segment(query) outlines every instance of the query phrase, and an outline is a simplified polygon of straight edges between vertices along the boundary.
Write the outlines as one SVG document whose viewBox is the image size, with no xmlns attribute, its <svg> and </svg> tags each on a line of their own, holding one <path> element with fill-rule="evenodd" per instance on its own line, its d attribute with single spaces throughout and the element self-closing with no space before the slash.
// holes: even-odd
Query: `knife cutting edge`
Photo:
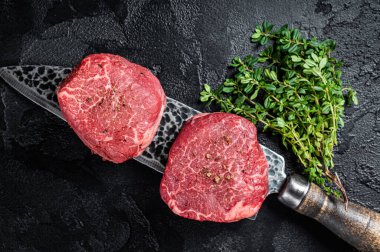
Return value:
<svg viewBox="0 0 380 252">
<path fill-rule="evenodd" d="M 349 202 L 347 210 L 344 203 L 338 199 L 328 197 L 319 187 L 298 175 L 285 176 L 285 162 L 282 156 L 264 146 L 261 146 L 269 164 L 268 177 L 269 194 L 274 193 L 279 193 L 278 197 L 281 202 L 300 213 L 310 217 L 320 222 L 343 239 L 360 250 L 371 251 L 380 251 L 380 214 L 358 205 Z M 13 88 L 33 102 L 64 120 L 58 105 L 55 92 L 56 88 L 71 71 L 71 68 L 56 66 L 28 65 L 26 66 L 12 66 L 0 68 L 0 77 Z M 163 173 L 171 144 L 185 121 L 194 115 L 200 112 L 174 99 L 168 97 L 166 108 L 157 133 L 152 142 L 142 155 L 134 159 L 159 172 Z"/>
</svg>

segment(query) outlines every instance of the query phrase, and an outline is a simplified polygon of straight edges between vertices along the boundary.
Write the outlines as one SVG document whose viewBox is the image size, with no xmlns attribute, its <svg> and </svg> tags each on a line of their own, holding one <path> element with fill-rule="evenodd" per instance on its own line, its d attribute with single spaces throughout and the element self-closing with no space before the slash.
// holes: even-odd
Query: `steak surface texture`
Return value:
<svg viewBox="0 0 380 252">
<path fill-rule="evenodd" d="M 198 114 L 186 122 L 172 146 L 169 153 L 168 161 L 160 187 L 160 193 L 163 200 L 174 213 L 183 217 L 200 221 L 233 222 L 255 215 L 260 208 L 268 192 L 268 164 L 257 139 L 257 131 L 255 126 L 249 121 L 237 115 L 225 113 Z"/>
<path fill-rule="evenodd" d="M 86 57 L 75 67 L 71 73 L 58 88 L 57 93 L 59 105 L 66 120 L 86 146 L 106 160 L 119 163 L 140 155 L 151 142 L 158 128 L 166 103 L 166 97 L 158 79 L 147 69 L 139 65 L 132 63 L 120 56 L 109 54 L 94 54 Z"/>
</svg>

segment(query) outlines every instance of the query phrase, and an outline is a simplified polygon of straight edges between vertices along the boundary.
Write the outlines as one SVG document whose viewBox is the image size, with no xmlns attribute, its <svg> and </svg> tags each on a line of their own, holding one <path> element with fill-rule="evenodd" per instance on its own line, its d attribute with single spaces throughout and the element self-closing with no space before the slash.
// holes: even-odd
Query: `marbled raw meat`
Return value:
<svg viewBox="0 0 380 252">
<path fill-rule="evenodd" d="M 109 54 L 94 54 L 86 57 L 72 72 L 59 87 L 57 93 L 59 104 L 65 119 L 80 138 L 93 152 L 99 155 L 104 159 L 116 163 L 120 163 L 140 155 L 151 142 L 158 128 L 166 103 L 166 97 L 158 79 L 147 69 L 139 65 L 132 63 L 120 56 Z"/>
<path fill-rule="evenodd" d="M 231 222 L 253 216 L 258 212 L 268 192 L 268 165 L 264 154 L 258 142 L 256 127 L 249 121 L 237 115 L 225 113 L 198 114 L 186 122 L 172 146 L 170 150 L 168 162 L 161 182 L 160 189 L 161 196 L 164 201 L 174 213 L 183 217 L 200 221 Z"/>
</svg>

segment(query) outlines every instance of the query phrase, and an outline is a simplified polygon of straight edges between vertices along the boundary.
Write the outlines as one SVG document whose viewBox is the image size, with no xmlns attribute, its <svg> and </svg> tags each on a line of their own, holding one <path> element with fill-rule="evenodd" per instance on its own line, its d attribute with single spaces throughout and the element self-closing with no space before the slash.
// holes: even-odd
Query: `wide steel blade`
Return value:
<svg viewBox="0 0 380 252">
<path fill-rule="evenodd" d="M 57 66 L 35 65 L 27 65 L 23 66 L 11 66 L 0 68 L 0 76 L 3 80 L 20 93 L 38 105 L 54 114 L 63 120 L 65 120 L 60 111 L 55 91 L 57 87 L 67 75 L 71 72 L 71 68 Z M 174 99 L 167 97 L 167 105 L 157 133 L 152 142 L 143 154 L 134 159 L 161 173 L 163 173 L 171 144 L 177 135 L 183 123 L 192 116 L 200 112 Z M 283 157 L 275 152 L 261 145 L 269 164 L 269 194 L 278 192 L 282 184 L 286 177 L 285 170 L 285 163 Z"/>
</svg>

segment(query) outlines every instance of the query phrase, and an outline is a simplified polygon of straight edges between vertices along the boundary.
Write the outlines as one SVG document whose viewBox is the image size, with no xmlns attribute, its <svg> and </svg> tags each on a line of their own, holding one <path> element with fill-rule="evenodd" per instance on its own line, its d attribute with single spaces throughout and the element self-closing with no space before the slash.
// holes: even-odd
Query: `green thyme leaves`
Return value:
<svg viewBox="0 0 380 252">
<path fill-rule="evenodd" d="M 310 181 L 317 183 L 329 194 L 333 194 L 339 198 L 342 194 L 347 201 L 344 188 L 338 176 L 330 170 L 334 167 L 333 158 L 333 148 L 337 143 L 337 129 L 343 126 L 344 104 L 358 104 L 356 93 L 351 87 L 342 88 L 341 69 L 342 63 L 330 55 L 335 50 L 335 42 L 329 39 L 319 41 L 315 38 L 309 39 L 303 38 L 298 29 L 289 29 L 287 25 L 277 29 L 266 21 L 260 26 L 256 26 L 255 30 L 251 37 L 251 41 L 265 46 L 262 52 L 255 56 L 251 54 L 243 59 L 237 57 L 232 60 L 231 65 L 236 71 L 234 76 L 225 80 L 226 81 L 213 91 L 207 83 L 200 95 L 200 100 L 208 104 L 215 103 L 219 105 L 222 111 L 238 114 L 248 119 L 254 123 L 261 123 L 265 130 L 281 135 L 284 146 L 293 151 L 303 166 Z"/>
</svg>

